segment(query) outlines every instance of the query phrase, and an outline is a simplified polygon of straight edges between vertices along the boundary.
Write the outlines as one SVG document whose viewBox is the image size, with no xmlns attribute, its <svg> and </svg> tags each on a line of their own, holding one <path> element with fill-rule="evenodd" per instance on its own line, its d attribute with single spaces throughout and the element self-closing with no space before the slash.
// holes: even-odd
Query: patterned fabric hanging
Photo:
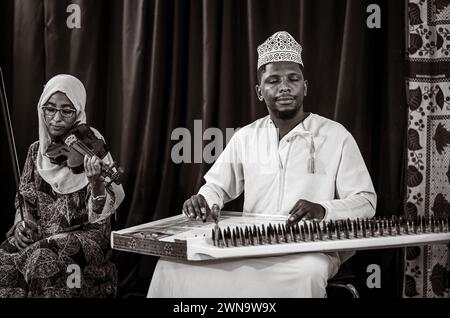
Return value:
<svg viewBox="0 0 450 318">
<path fill-rule="evenodd" d="M 407 64 L 408 74 L 407 82 L 408 104 L 407 159 L 406 175 L 407 189 L 405 196 L 404 215 L 409 216 L 450 216 L 450 0 L 409 0 L 408 8 L 409 24 L 409 37 Z M 407 248 L 405 258 L 404 297 L 449 297 L 449 272 L 450 268 L 449 243 Z"/>
</svg>

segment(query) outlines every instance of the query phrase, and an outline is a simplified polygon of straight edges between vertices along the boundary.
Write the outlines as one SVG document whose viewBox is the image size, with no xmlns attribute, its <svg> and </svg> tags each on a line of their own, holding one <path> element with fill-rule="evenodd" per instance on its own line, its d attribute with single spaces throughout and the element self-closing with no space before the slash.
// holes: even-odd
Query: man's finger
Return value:
<svg viewBox="0 0 450 318">
<path fill-rule="evenodd" d="M 211 211 L 212 212 L 210 212 L 213 218 L 216 223 L 219 221 L 220 217 L 220 209 L 218 205 L 217 204 L 213 204 Z"/>
<path fill-rule="evenodd" d="M 302 209 L 303 201 L 304 200 L 298 200 L 290 211 L 289 214 L 291 214 L 295 213 L 300 210 Z"/>
<path fill-rule="evenodd" d="M 297 211 L 290 216 L 286 222 L 286 226 L 291 226 L 297 223 L 309 212 L 305 211 Z"/>
<path fill-rule="evenodd" d="M 199 195 L 199 199 L 202 205 L 205 209 L 205 215 L 204 222 L 206 222 L 206 220 L 211 214 L 212 216 L 212 211 L 208 203 L 205 198 L 201 195 Z"/>
<path fill-rule="evenodd" d="M 314 207 L 310 202 L 301 200 L 303 201 L 301 202 L 300 203 L 300 210 L 301 210 L 303 214 L 302 218 L 306 220 L 316 219 L 315 218 Z"/>
<path fill-rule="evenodd" d="M 190 200 L 188 200 L 184 202 L 183 207 L 183 213 L 189 218 L 191 218 L 192 217 L 188 207 L 188 201 Z"/>
<path fill-rule="evenodd" d="M 201 206 L 200 205 L 196 196 L 192 196 L 191 201 L 193 205 L 196 215 L 198 218 L 203 219 L 202 214 Z"/>
<path fill-rule="evenodd" d="M 312 213 L 306 213 L 304 217 L 305 220 L 311 220 L 316 219 L 315 217 L 310 214 Z"/>
<path fill-rule="evenodd" d="M 206 200 L 203 196 L 200 195 L 199 197 L 199 201 L 202 206 L 205 207 L 207 215 L 211 214 L 211 210 Z"/>
<path fill-rule="evenodd" d="M 190 216 L 186 206 L 186 202 L 184 202 L 182 208 L 182 213 L 186 215 L 188 217 Z"/>
<path fill-rule="evenodd" d="M 187 206 L 187 208 L 189 212 L 189 217 L 191 218 L 195 218 L 196 216 L 191 200 L 188 200 L 186 204 Z"/>
<path fill-rule="evenodd" d="M 198 195 L 197 200 L 196 200 L 200 208 L 201 213 L 201 217 L 204 223 L 205 222 L 206 222 L 207 217 L 209 214 L 208 209 L 209 211 L 209 209 L 208 205 L 206 201 L 203 197 L 199 196 Z"/>
<path fill-rule="evenodd" d="M 201 218 L 203 222 L 206 222 L 207 216 L 206 208 L 203 206 L 200 208 L 201 212 Z"/>
</svg>

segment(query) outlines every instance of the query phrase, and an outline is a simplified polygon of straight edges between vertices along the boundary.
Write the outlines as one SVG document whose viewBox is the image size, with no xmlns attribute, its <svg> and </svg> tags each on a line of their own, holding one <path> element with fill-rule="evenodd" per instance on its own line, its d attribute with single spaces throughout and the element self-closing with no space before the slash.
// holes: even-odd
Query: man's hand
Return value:
<svg viewBox="0 0 450 318">
<path fill-rule="evenodd" d="M 18 223 L 14 231 L 14 235 L 15 241 L 14 243 L 16 247 L 20 250 L 24 249 L 38 240 L 38 230 L 37 225 L 33 222 L 29 220 L 25 220 Z M 24 221 L 25 223 L 27 225 L 24 225 Z"/>
<path fill-rule="evenodd" d="M 196 219 L 202 219 L 205 223 L 208 216 L 212 214 L 207 202 L 205 198 L 200 194 L 194 195 L 189 199 L 184 202 L 183 207 L 183 213 L 190 218 Z M 218 209 L 217 205 L 213 205 L 214 212 L 212 216 L 213 218 L 218 217 Z"/>
<path fill-rule="evenodd" d="M 289 213 L 291 215 L 286 222 L 286 226 L 291 226 L 296 224 L 302 219 L 308 220 L 313 219 L 322 220 L 325 215 L 325 208 L 319 204 L 311 202 L 306 200 L 300 199 L 296 203 Z"/>
</svg>

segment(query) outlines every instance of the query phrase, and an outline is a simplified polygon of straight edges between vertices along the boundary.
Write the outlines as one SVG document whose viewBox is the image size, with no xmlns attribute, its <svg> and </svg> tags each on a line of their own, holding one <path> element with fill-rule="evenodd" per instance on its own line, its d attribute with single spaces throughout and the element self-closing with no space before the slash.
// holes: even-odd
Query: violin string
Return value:
<svg viewBox="0 0 450 318">
<path fill-rule="evenodd" d="M 76 141 L 73 145 L 75 149 L 79 151 L 81 153 L 86 154 L 91 157 L 93 157 L 95 154 L 92 150 L 88 148 L 85 144 L 79 141 Z"/>
</svg>

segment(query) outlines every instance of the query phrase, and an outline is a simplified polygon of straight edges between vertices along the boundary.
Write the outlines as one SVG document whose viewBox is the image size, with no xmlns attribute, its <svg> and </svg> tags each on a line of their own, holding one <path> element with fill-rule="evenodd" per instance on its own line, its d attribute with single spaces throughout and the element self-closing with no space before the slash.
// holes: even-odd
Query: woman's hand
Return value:
<svg viewBox="0 0 450 318">
<path fill-rule="evenodd" d="M 25 220 L 18 223 L 15 228 L 14 233 L 15 242 L 14 243 L 17 248 L 21 250 L 27 247 L 32 244 L 39 239 L 38 230 L 37 226 L 33 221 Z"/>
<path fill-rule="evenodd" d="M 84 167 L 86 175 L 91 185 L 94 185 L 98 183 L 103 183 L 104 179 L 101 175 L 101 160 L 96 156 L 95 155 L 90 158 L 86 155 L 85 154 L 84 161 Z"/>
<path fill-rule="evenodd" d="M 95 197 L 105 194 L 105 187 L 104 178 L 101 174 L 101 160 L 96 156 L 92 156 L 90 159 L 87 155 L 84 158 L 84 167 L 87 178 L 92 188 L 92 195 Z"/>
</svg>

